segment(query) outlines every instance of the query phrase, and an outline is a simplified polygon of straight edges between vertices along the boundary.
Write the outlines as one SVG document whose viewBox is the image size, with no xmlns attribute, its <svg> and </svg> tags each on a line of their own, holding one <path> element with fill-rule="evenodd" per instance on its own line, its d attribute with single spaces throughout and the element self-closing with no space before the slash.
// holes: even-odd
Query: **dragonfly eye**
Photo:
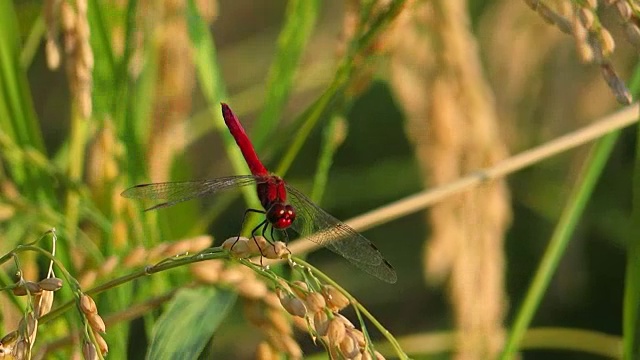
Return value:
<svg viewBox="0 0 640 360">
<path fill-rule="evenodd" d="M 288 205 L 284 205 L 280 203 L 276 203 L 270 208 L 267 213 L 267 219 L 275 228 L 280 229 L 284 229 L 289 228 L 295 218 L 295 212 L 292 206 Z"/>
</svg>

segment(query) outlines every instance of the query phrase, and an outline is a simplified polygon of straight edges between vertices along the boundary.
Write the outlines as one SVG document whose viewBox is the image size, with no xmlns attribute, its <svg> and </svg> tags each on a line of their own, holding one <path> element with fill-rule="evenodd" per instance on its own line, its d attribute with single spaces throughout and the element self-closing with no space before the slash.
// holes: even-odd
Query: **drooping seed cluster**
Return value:
<svg viewBox="0 0 640 360">
<path fill-rule="evenodd" d="M 47 28 L 47 36 L 45 48 L 48 65 L 52 70 L 58 68 L 60 63 L 60 52 L 58 44 L 58 24 L 62 30 L 66 60 L 66 68 L 72 93 L 75 98 L 80 114 L 85 118 L 90 117 L 92 110 L 92 72 L 94 65 L 93 53 L 89 42 L 90 34 L 90 29 L 87 17 L 87 0 L 75 0 L 75 8 L 70 1 L 54 0 L 46 0 L 44 8 L 44 17 Z"/>
<path fill-rule="evenodd" d="M 3 358 L 25 359 L 30 358 L 30 353 L 36 338 L 38 326 L 38 320 L 51 311 L 54 297 L 54 292 L 60 289 L 63 283 L 60 278 L 51 277 L 38 282 L 22 281 L 13 289 L 13 293 L 17 296 L 30 296 L 31 300 L 31 306 L 26 313 L 25 317 L 19 322 L 18 329 L 11 332 L 4 336 L 0 341 L 0 356 Z"/>
<path fill-rule="evenodd" d="M 258 359 L 271 359 L 280 354 L 285 354 L 292 359 L 299 359 L 303 355 L 300 347 L 293 337 L 290 322 L 283 310 L 277 297 L 274 292 L 270 291 L 264 281 L 259 278 L 254 271 L 247 267 L 235 265 L 227 265 L 221 260 L 211 260 L 192 264 L 190 270 L 196 279 L 203 283 L 233 288 L 238 294 L 243 304 L 244 313 L 247 319 L 264 333 L 267 340 L 263 341 L 257 348 Z"/>
<path fill-rule="evenodd" d="M 313 291 L 305 282 L 295 281 L 291 286 L 285 285 L 276 289 L 277 296 L 285 310 L 295 317 L 306 319 L 318 338 L 323 342 L 332 358 L 359 359 L 373 359 L 364 334 L 359 330 L 345 317 L 338 312 L 350 304 L 348 298 L 336 288 L 330 285 L 323 285 L 319 291 Z M 385 359 L 380 353 L 375 350 L 374 354 L 376 359 Z"/>
<path fill-rule="evenodd" d="M 615 42 L 611 34 L 600 21 L 597 11 L 598 4 L 597 0 L 591 0 L 576 2 L 572 2 L 573 8 L 569 9 L 570 5 L 566 2 L 562 3 L 564 7 L 561 13 L 555 11 L 540 0 L 526 0 L 524 1 L 547 22 L 557 26 L 561 31 L 574 36 L 579 56 L 585 63 L 594 63 L 600 66 L 602 75 L 620 104 L 631 104 L 632 97 L 623 80 L 619 77 L 612 64 L 610 58 L 615 49 Z M 627 38 L 631 44 L 640 49 L 640 30 L 637 24 L 638 14 L 640 14 L 640 7 L 632 2 L 624 0 L 606 0 L 604 5 L 615 5 L 618 13 L 624 24 Z"/>
<path fill-rule="evenodd" d="M 98 313 L 96 304 L 92 297 L 83 293 L 78 300 L 78 306 L 85 318 L 90 332 L 89 337 L 84 339 L 82 349 L 84 358 L 87 360 L 94 360 L 99 358 L 97 353 L 96 344 L 101 354 L 105 355 L 108 351 L 108 345 L 102 336 L 106 331 L 106 327 L 103 319 Z M 95 345 L 91 338 L 91 337 L 95 338 Z"/>
<path fill-rule="evenodd" d="M 278 241 L 271 243 L 261 236 L 255 236 L 250 239 L 245 237 L 233 237 L 229 238 L 223 242 L 222 247 L 230 252 L 238 258 L 246 258 L 252 256 L 260 255 L 269 259 L 279 259 L 283 258 L 290 253 L 284 242 Z"/>
</svg>

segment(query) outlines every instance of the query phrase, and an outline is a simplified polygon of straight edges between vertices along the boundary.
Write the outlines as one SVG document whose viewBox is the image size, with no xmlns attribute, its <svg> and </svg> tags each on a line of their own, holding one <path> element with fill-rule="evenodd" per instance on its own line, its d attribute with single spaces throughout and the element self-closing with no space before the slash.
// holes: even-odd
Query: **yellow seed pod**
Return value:
<svg viewBox="0 0 640 360">
<path fill-rule="evenodd" d="M 332 285 L 324 285 L 322 288 L 322 293 L 326 301 L 328 307 L 333 311 L 337 311 L 341 310 L 350 304 L 349 299 L 345 295 Z"/>
<path fill-rule="evenodd" d="M 327 335 L 329 320 L 327 315 L 324 311 L 320 311 L 315 313 L 313 319 L 313 325 L 319 337 L 325 336 Z"/>
<path fill-rule="evenodd" d="M 38 284 L 42 290 L 51 291 L 56 291 L 60 289 L 62 287 L 63 283 L 62 279 L 54 277 L 50 278 L 49 278 L 41 280 Z"/>
<path fill-rule="evenodd" d="M 81 296 L 80 303 L 80 307 L 83 313 L 87 314 L 96 313 L 97 313 L 97 307 L 94 300 L 88 295 L 84 294 Z"/>
<path fill-rule="evenodd" d="M 305 299 L 305 301 L 309 310 L 313 313 L 324 310 L 326 306 L 326 303 L 324 298 L 320 293 L 316 292 L 310 292 Z"/>
<path fill-rule="evenodd" d="M 336 318 L 330 320 L 328 324 L 327 331 L 327 337 L 329 341 L 333 346 L 337 346 L 344 340 L 346 333 L 346 329 L 344 323 L 340 320 Z"/>
<path fill-rule="evenodd" d="M 91 313 L 86 315 L 89 324 L 91 328 L 100 333 L 104 333 L 106 331 L 106 327 L 104 321 L 101 317 L 101 316 L 96 313 Z"/>
</svg>

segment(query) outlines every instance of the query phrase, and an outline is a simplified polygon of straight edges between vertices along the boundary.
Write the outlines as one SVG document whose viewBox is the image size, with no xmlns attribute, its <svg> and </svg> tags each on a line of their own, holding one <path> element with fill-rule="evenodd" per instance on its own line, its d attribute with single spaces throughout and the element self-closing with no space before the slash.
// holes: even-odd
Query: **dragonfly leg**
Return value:
<svg viewBox="0 0 640 360">
<path fill-rule="evenodd" d="M 255 237 L 255 233 L 259 230 L 258 229 L 262 228 L 262 236 L 270 243 L 272 242 L 264 236 L 266 227 L 268 227 L 268 223 L 269 224 L 267 219 L 265 219 L 252 230 L 251 235 L 252 238 L 260 252 L 261 255 L 260 260 L 261 266 L 263 266 L 263 259 L 264 255 Z"/>
<path fill-rule="evenodd" d="M 247 214 L 251 212 L 255 213 L 264 214 L 266 212 L 256 209 L 249 208 L 245 210 L 241 224 L 240 230 L 238 231 L 238 235 L 235 242 L 234 243 L 231 247 L 231 250 L 239 240 L 241 232 L 247 217 Z M 252 235 L 253 237 L 253 233 L 252 231 Z M 255 242 L 255 237 L 254 240 Z"/>
</svg>

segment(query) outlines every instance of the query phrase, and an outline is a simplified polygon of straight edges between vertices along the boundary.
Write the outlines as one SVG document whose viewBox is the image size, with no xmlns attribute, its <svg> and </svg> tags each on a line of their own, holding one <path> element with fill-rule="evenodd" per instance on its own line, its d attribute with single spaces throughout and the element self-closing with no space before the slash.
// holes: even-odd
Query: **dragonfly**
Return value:
<svg viewBox="0 0 640 360">
<path fill-rule="evenodd" d="M 286 229 L 292 229 L 301 237 L 309 239 L 341 256 L 358 268 L 388 283 L 396 283 L 397 275 L 394 269 L 377 248 L 369 240 L 346 224 L 337 219 L 322 209 L 300 191 L 287 183 L 280 177 L 269 172 L 258 157 L 251 142 L 239 120 L 227 104 L 221 103 L 222 113 L 224 121 L 241 152 L 252 175 L 238 175 L 204 180 L 155 183 L 137 185 L 124 191 L 121 195 L 128 198 L 162 201 L 144 211 L 168 207 L 184 201 L 215 194 L 222 191 L 252 185 L 256 187 L 257 195 L 263 209 L 247 209 L 244 213 L 253 212 L 264 214 L 265 218 L 252 232 L 252 236 L 261 228 L 263 236 L 270 226 L 272 239 L 274 230 L 284 231 L 286 238 Z"/>
</svg>

